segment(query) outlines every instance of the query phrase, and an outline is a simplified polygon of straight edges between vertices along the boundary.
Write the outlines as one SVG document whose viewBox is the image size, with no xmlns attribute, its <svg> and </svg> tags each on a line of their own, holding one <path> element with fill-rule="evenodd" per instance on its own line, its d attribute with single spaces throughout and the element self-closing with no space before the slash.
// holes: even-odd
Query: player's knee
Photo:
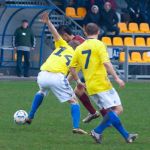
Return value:
<svg viewBox="0 0 150 150">
<path fill-rule="evenodd" d="M 123 114 L 123 108 L 120 104 L 120 106 L 116 106 L 114 109 L 114 110 L 119 116 L 122 112 Z"/>
<path fill-rule="evenodd" d="M 84 88 L 80 89 L 77 87 L 76 87 L 74 91 L 77 96 L 79 97 L 83 95 L 85 91 L 85 89 Z"/>
<path fill-rule="evenodd" d="M 78 104 L 78 101 L 76 99 L 72 99 L 67 102 L 70 104 Z"/>
<path fill-rule="evenodd" d="M 43 95 L 44 97 L 47 96 L 47 92 L 45 92 L 41 90 L 36 93 Z"/>
</svg>

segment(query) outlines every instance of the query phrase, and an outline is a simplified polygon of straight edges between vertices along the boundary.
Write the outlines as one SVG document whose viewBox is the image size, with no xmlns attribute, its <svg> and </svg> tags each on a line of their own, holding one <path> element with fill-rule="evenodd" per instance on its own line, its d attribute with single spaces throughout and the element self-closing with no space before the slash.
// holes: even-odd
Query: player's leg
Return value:
<svg viewBox="0 0 150 150">
<path fill-rule="evenodd" d="M 40 91 L 35 94 L 32 104 L 31 109 L 28 116 L 29 119 L 33 119 L 35 115 L 35 113 L 36 113 L 44 98 L 44 92 L 40 90 Z"/>
<path fill-rule="evenodd" d="M 96 96 L 99 96 L 99 99 L 97 104 L 101 104 L 104 108 L 109 108 L 109 111 L 105 116 L 99 126 L 94 129 L 91 133 L 91 135 L 95 138 L 98 143 L 101 143 L 101 136 L 103 132 L 110 124 L 111 123 L 119 132 L 124 138 L 126 141 L 130 143 L 134 141 L 137 136 L 137 134 L 129 134 L 128 132 L 123 126 L 118 115 L 122 113 L 123 109 L 121 104 L 120 99 L 117 93 L 113 88 L 112 90 L 105 92 L 101 93 L 98 95 Z"/>
<path fill-rule="evenodd" d="M 73 133 L 83 134 L 87 134 L 87 132 L 81 129 L 80 128 L 80 108 L 79 104 L 75 98 L 73 98 L 73 99 L 68 101 L 70 104 L 71 114 L 72 118 L 73 130 L 72 129 Z"/>
<path fill-rule="evenodd" d="M 96 118 L 99 117 L 99 114 L 95 109 L 91 103 L 89 98 L 84 88 L 82 87 L 77 86 L 74 91 L 75 91 L 75 93 L 78 98 L 82 103 L 84 107 L 88 110 L 89 113 L 87 117 L 83 119 L 83 122 L 86 123 L 90 122 L 91 120 Z"/>
<path fill-rule="evenodd" d="M 92 120 L 99 117 L 100 115 L 98 111 L 96 111 L 91 102 L 86 92 L 85 88 L 77 86 L 76 85 L 75 91 L 74 89 L 76 95 L 83 105 L 88 111 L 89 113 L 83 120 L 84 123 L 88 123 Z M 101 110 L 99 110 L 102 116 L 104 117 L 106 115 L 107 111 L 107 109 L 106 111 L 103 107 Z M 82 72 L 78 72 L 80 73 L 78 74 L 82 82 L 85 83 L 85 82 Z"/>
<path fill-rule="evenodd" d="M 72 119 L 73 129 L 73 133 L 86 134 L 88 133 L 83 130 L 79 128 L 80 122 L 80 107 L 72 88 L 71 87 L 67 79 L 64 75 L 60 74 L 56 74 L 58 75 L 54 75 L 54 78 L 52 74 L 51 77 L 53 83 L 52 83 L 50 88 L 51 90 L 61 103 L 62 102 L 68 102 L 70 103 L 70 107 Z"/>
<path fill-rule="evenodd" d="M 25 121 L 30 124 L 35 115 L 35 114 L 42 103 L 42 102 L 44 98 L 44 96 L 46 96 L 48 92 L 48 91 L 44 85 L 48 86 L 46 84 L 47 80 L 45 80 L 45 75 L 41 72 L 40 72 L 37 79 L 38 84 L 40 88 L 40 91 L 35 94 L 32 104 L 31 109 L 28 116 L 28 119 Z"/>
</svg>

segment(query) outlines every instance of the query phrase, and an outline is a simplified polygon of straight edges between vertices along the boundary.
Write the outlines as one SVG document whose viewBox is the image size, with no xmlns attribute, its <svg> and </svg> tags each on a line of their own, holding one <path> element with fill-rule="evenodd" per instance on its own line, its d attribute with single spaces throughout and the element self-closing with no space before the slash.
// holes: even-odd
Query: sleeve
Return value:
<svg viewBox="0 0 150 150">
<path fill-rule="evenodd" d="M 76 68 L 76 72 L 79 72 L 81 70 L 81 66 L 79 66 Z"/>
<path fill-rule="evenodd" d="M 106 45 L 102 43 L 99 53 L 100 59 L 102 63 L 110 62 L 109 55 L 108 54 Z"/>
<path fill-rule="evenodd" d="M 78 58 L 78 53 L 76 49 L 75 52 L 75 53 L 72 59 L 69 67 L 73 67 L 76 68 L 77 71 L 79 71 L 81 67 L 80 67 L 78 59 L 79 57 Z"/>
<path fill-rule="evenodd" d="M 61 38 L 57 41 L 55 41 L 55 48 L 64 47 L 68 46 L 68 43 L 64 40 Z"/>
</svg>

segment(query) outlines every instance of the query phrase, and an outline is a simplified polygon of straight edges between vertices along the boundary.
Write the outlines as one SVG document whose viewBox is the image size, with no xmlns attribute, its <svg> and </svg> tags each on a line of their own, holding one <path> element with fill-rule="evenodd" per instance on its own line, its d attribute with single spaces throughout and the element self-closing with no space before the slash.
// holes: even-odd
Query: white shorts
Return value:
<svg viewBox="0 0 150 150">
<path fill-rule="evenodd" d="M 105 109 L 111 108 L 112 107 L 121 105 L 121 101 L 119 96 L 117 92 L 113 87 L 111 90 L 99 93 L 91 96 L 93 100 L 100 109 L 104 108 Z"/>
<path fill-rule="evenodd" d="M 54 73 L 45 71 L 41 71 L 38 75 L 37 80 L 37 82 L 39 86 L 41 92 L 45 95 L 47 95 L 50 89 L 52 91 L 54 95 L 58 98 L 60 102 L 65 102 L 69 100 L 73 100 L 71 99 L 75 97 L 75 95 L 72 88 L 71 87 L 67 79 L 64 74 L 58 73 Z"/>
</svg>

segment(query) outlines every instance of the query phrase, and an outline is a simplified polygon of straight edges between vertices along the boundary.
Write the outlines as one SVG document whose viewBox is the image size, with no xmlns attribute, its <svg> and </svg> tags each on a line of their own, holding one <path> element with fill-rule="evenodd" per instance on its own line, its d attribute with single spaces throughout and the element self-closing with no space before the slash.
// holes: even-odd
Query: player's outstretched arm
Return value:
<svg viewBox="0 0 150 150">
<path fill-rule="evenodd" d="M 52 33 L 55 41 L 58 41 L 61 37 L 52 23 L 49 18 L 49 14 L 46 12 L 41 15 L 41 20 L 42 22 L 47 24 L 50 32 Z"/>
<path fill-rule="evenodd" d="M 114 79 L 119 85 L 122 89 L 125 85 L 124 81 L 120 79 L 118 75 L 117 76 L 116 72 L 113 67 L 111 63 L 110 62 L 106 62 L 105 64 L 104 62 L 104 65 L 108 73 L 112 75 Z"/>
</svg>

